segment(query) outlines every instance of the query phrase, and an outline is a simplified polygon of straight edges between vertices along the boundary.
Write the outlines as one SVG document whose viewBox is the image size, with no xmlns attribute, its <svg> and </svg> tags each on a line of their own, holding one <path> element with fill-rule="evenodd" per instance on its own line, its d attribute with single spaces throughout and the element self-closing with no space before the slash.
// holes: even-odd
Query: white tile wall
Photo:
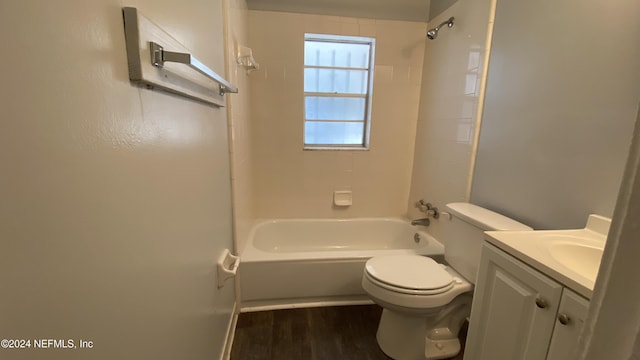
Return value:
<svg viewBox="0 0 640 360">
<path fill-rule="evenodd" d="M 249 88 L 250 78 L 243 67 L 236 63 L 237 45 L 248 46 L 248 10 L 245 0 L 224 0 L 226 17 L 227 74 L 229 81 L 239 87 L 239 93 L 227 96 L 231 165 L 233 200 L 234 228 L 234 239 L 236 252 L 241 252 L 246 242 L 249 231 L 254 221 L 252 152 L 250 94 Z"/>
<path fill-rule="evenodd" d="M 253 201 L 257 218 L 396 216 L 404 215 L 408 198 L 418 106 L 425 40 L 426 23 L 422 23 L 260 11 L 249 11 L 249 31 L 250 45 L 263 68 L 251 76 L 252 146 Z M 374 81 L 370 151 L 303 151 L 303 41 L 305 32 L 376 37 L 376 65 Z M 333 190 L 349 189 L 353 191 L 353 205 L 346 209 L 332 207 Z"/>
<path fill-rule="evenodd" d="M 468 201 L 468 187 L 475 148 L 479 108 L 485 75 L 485 56 L 488 49 L 487 36 L 492 17 L 492 0 L 473 1 L 469 0 L 459 0 L 447 10 L 431 21 L 430 25 L 435 26 L 451 16 L 456 18 L 455 26 L 450 29 L 446 28 L 441 30 L 437 39 L 426 43 L 418 121 L 410 196 L 408 206 L 408 213 L 412 218 L 424 217 L 424 214 L 417 212 L 413 205 L 419 198 L 431 202 L 442 210 L 447 203 L 458 201 Z M 434 221 L 428 229 L 436 238 L 443 239 L 440 235 L 442 220 Z"/>
</svg>

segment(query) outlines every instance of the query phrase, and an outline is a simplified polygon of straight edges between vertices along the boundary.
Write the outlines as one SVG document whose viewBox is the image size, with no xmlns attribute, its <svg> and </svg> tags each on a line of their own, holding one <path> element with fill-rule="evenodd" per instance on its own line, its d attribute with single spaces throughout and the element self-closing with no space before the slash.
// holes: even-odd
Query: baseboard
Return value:
<svg viewBox="0 0 640 360">
<path fill-rule="evenodd" d="M 338 306 L 373 304 L 373 303 L 368 296 L 355 296 L 351 297 L 338 297 L 316 298 L 292 299 L 267 300 L 261 301 L 250 301 L 241 303 L 240 313 L 262 311 L 302 308 Z"/>
<path fill-rule="evenodd" d="M 233 308 L 232 317 L 227 331 L 224 350 L 221 355 L 220 360 L 230 360 L 230 356 L 233 343 L 238 316 L 237 309 L 237 301 Z"/>
</svg>

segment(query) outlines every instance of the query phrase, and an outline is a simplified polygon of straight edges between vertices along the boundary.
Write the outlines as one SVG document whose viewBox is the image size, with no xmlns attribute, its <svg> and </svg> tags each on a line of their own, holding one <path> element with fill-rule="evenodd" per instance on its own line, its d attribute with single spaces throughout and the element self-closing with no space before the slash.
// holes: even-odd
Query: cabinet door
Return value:
<svg viewBox="0 0 640 360">
<path fill-rule="evenodd" d="M 465 350 L 464 360 L 545 360 L 563 287 L 558 283 L 490 244 L 484 243 L 479 273 L 473 300 L 468 339 Z"/>
<path fill-rule="evenodd" d="M 578 343 L 578 338 L 588 311 L 589 301 L 583 298 L 565 287 L 562 297 L 558 312 L 548 355 L 546 360 L 563 360 L 570 359 L 577 347 Z"/>
</svg>

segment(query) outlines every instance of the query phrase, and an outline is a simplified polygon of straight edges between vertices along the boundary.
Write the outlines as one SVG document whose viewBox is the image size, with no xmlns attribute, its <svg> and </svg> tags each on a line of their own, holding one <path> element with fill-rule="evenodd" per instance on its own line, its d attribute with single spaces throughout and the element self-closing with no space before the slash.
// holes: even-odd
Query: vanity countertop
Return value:
<svg viewBox="0 0 640 360">
<path fill-rule="evenodd" d="M 506 231 L 491 231 L 485 232 L 485 240 L 571 289 L 588 299 L 591 298 L 611 220 L 597 215 L 590 215 L 585 228 L 572 230 Z"/>
</svg>

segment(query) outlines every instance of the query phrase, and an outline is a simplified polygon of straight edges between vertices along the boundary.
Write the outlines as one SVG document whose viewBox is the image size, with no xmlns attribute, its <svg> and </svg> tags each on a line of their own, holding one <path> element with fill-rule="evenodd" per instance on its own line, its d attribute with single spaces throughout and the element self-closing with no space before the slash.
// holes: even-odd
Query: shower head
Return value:
<svg viewBox="0 0 640 360">
<path fill-rule="evenodd" d="M 438 32 L 442 26 L 447 25 L 448 28 L 452 28 L 454 25 L 455 18 L 454 17 L 450 17 L 449 19 L 440 24 L 436 27 L 428 30 L 427 33 L 427 37 L 431 40 L 433 40 L 437 38 Z"/>
</svg>

